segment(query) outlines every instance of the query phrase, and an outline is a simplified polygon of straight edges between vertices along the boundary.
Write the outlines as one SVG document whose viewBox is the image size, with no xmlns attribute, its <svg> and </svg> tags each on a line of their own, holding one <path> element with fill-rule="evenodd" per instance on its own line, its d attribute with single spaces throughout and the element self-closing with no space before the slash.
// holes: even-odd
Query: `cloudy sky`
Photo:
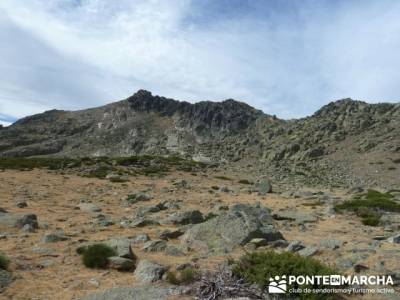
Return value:
<svg viewBox="0 0 400 300">
<path fill-rule="evenodd" d="M 0 0 L 0 121 L 6 124 L 24 116 L 55 108 L 71 110 L 96 106 L 127 97 L 142 87 L 157 94 L 187 101 L 235 99 L 244 101 L 266 112 L 284 118 L 302 117 L 312 113 L 321 106 L 333 100 L 347 97 L 374 102 L 398 102 L 400 98 L 400 1 L 337 0 L 333 1 L 313 0 L 308 1 L 286 0 L 113 0 Z"/>
</svg>

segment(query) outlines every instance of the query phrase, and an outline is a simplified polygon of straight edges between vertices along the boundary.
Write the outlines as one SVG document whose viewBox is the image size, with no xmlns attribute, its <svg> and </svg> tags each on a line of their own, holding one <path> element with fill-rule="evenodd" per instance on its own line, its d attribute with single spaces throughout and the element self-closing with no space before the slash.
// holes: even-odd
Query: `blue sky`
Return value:
<svg viewBox="0 0 400 300">
<path fill-rule="evenodd" d="M 349 97 L 370 102 L 399 102 L 400 89 L 400 1 L 284 0 L 135 0 L 1 0 L 0 5 L 0 39 L 4 41 L 0 47 L 0 122 L 7 124 L 18 118 L 54 108 L 72 110 L 96 106 L 125 98 L 141 88 L 147 89 L 157 94 L 188 101 L 235 99 L 243 101 L 270 114 L 283 118 L 303 117 L 311 114 L 321 106 L 333 100 Z"/>
</svg>

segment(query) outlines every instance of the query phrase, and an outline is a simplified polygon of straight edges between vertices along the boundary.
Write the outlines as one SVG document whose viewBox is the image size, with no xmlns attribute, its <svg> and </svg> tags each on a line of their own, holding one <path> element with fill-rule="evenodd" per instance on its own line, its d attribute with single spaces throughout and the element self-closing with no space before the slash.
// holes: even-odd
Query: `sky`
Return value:
<svg viewBox="0 0 400 300">
<path fill-rule="evenodd" d="M 22 117 L 52 109 L 75 110 L 97 106 L 127 98 L 139 89 L 148 89 L 154 94 L 191 102 L 206 100 L 217 101 L 231 98 L 245 102 L 269 114 L 274 114 L 281 118 L 297 118 L 307 116 L 331 101 L 348 97 L 369 102 L 400 102 L 400 1 L 338 0 L 269 0 L 6 0 L 0 0 L 0 123 L 7 125 Z"/>
</svg>

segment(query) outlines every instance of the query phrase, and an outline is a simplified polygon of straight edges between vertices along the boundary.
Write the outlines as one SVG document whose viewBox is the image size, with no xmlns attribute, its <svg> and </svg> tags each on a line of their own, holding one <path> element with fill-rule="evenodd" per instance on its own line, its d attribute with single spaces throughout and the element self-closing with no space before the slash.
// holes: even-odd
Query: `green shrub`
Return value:
<svg viewBox="0 0 400 300">
<path fill-rule="evenodd" d="M 107 258 L 116 255 L 116 253 L 114 249 L 106 245 L 102 244 L 96 244 L 88 246 L 83 252 L 83 255 L 82 260 L 85 266 L 89 268 L 106 268 L 107 264 Z"/>
<path fill-rule="evenodd" d="M 362 222 L 364 225 L 377 226 L 379 222 L 381 216 L 381 212 L 386 211 L 396 212 L 400 212 L 400 204 L 399 204 L 391 199 L 395 196 L 389 193 L 383 193 L 370 189 L 364 194 L 353 197 L 353 199 L 344 202 L 335 206 L 335 210 L 339 212 L 343 210 L 354 211 L 358 216 L 362 218 Z"/>
<path fill-rule="evenodd" d="M 6 270 L 6 268 L 7 270 L 10 262 L 9 260 L 5 255 L 1 254 L 0 254 L 0 269 Z"/>
<path fill-rule="evenodd" d="M 250 283 L 256 283 L 262 288 L 267 288 L 270 278 L 286 275 L 303 276 L 330 275 L 339 274 L 336 270 L 328 266 L 324 265 L 318 261 L 312 258 L 299 256 L 299 255 L 288 252 L 278 253 L 271 251 L 261 252 L 249 253 L 243 256 L 237 261 L 233 261 L 233 271 L 234 275 Z M 299 299 L 330 299 L 329 295 L 319 294 L 291 294 L 299 297 Z M 317 286 L 292 284 L 288 286 L 288 289 L 293 288 L 322 288 L 325 286 Z"/>
<path fill-rule="evenodd" d="M 179 278 L 181 283 L 183 284 L 187 284 L 193 282 L 198 277 L 198 273 L 194 268 L 188 267 L 181 271 L 180 274 Z"/>
<path fill-rule="evenodd" d="M 193 282 L 197 279 L 199 274 L 198 273 L 194 268 L 190 267 L 189 267 L 179 272 L 177 272 L 169 271 L 166 276 L 166 280 L 170 283 L 176 285 L 184 284 L 188 284 Z"/>
<path fill-rule="evenodd" d="M 372 226 L 378 226 L 380 222 L 380 216 L 367 216 L 362 219 L 362 223 L 365 225 Z"/>
<path fill-rule="evenodd" d="M 170 283 L 171 284 L 175 285 L 179 285 L 180 283 L 180 282 L 177 276 L 176 272 L 170 271 L 168 271 L 166 275 L 166 281 Z"/>
</svg>

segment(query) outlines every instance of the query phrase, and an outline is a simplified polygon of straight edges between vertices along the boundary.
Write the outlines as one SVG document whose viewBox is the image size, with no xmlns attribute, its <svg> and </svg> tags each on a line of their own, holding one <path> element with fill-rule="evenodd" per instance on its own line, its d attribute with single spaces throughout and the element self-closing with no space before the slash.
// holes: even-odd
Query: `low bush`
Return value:
<svg viewBox="0 0 400 300">
<path fill-rule="evenodd" d="M 102 244 L 95 244 L 87 247 L 83 252 L 82 260 L 85 266 L 89 268 L 106 268 L 107 266 L 107 258 L 116 255 L 116 253 L 114 249 L 106 245 Z"/>
<path fill-rule="evenodd" d="M 8 258 L 5 255 L 1 254 L 0 255 L 0 269 L 7 270 L 10 262 Z"/>
<path fill-rule="evenodd" d="M 353 199 L 344 202 L 335 206 L 335 210 L 339 212 L 344 210 L 351 211 L 355 213 L 362 218 L 362 222 L 364 225 L 375 226 L 379 225 L 379 221 L 382 214 L 382 212 L 400 212 L 400 204 L 392 199 L 394 196 L 390 193 L 382 193 L 378 191 L 370 189 L 364 194 L 353 197 Z"/>
<path fill-rule="evenodd" d="M 166 276 L 166 280 L 170 283 L 176 285 L 184 284 L 188 284 L 194 282 L 199 276 L 199 272 L 197 271 L 193 268 L 192 267 L 188 267 L 179 272 L 177 272 L 169 271 Z"/>
<path fill-rule="evenodd" d="M 277 253 L 270 251 L 262 252 L 249 253 L 243 256 L 237 261 L 233 261 L 233 268 L 232 268 L 234 275 L 239 278 L 243 278 L 246 282 L 258 284 L 262 289 L 267 288 L 270 282 L 270 278 L 274 278 L 276 276 L 290 275 L 299 276 L 306 276 L 329 275 L 339 274 L 336 270 L 328 266 L 324 265 L 318 261 L 312 258 L 300 256 L 289 252 Z M 309 294 L 291 294 L 291 296 L 295 296 L 299 299 L 330 299 L 328 294 L 317 294 L 313 295 Z M 322 288 L 325 286 L 317 286 L 292 284 L 288 286 L 288 289 L 293 288 Z"/>
</svg>

